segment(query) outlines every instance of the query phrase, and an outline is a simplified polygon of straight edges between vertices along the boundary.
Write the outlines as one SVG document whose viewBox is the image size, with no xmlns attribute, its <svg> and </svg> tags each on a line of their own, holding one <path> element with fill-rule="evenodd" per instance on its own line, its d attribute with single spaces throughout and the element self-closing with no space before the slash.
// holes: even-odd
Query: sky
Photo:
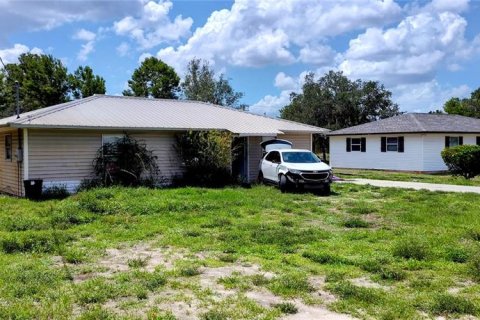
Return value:
<svg viewBox="0 0 480 320">
<path fill-rule="evenodd" d="M 0 55 L 5 63 L 16 63 L 19 55 L 26 52 L 50 54 L 62 60 L 71 73 L 80 65 L 88 65 L 106 80 L 108 95 L 120 95 L 132 73 L 146 57 L 155 56 L 174 67 L 181 78 L 184 74 L 187 64 L 194 58 L 207 60 L 217 73 L 224 73 L 236 91 L 244 92 L 242 103 L 249 104 L 251 112 L 278 117 L 280 108 L 288 104 L 291 92 L 300 92 L 305 75 L 312 71 L 319 77 L 330 70 L 341 71 L 351 79 L 373 80 L 381 82 L 392 94 L 401 111 L 410 112 L 425 112 L 442 108 L 444 102 L 453 96 L 466 97 L 480 85 L 480 1 L 454 0 L 415 1 L 325 0 L 237 0 L 233 1 L 213 0 L 90 0 L 84 1 L 0 0 Z"/>
</svg>

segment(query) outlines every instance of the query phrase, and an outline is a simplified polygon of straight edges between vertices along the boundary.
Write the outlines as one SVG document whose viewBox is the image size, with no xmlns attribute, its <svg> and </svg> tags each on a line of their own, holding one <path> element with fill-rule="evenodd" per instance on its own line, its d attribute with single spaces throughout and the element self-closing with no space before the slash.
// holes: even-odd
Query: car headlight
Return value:
<svg viewBox="0 0 480 320">
<path fill-rule="evenodd" d="M 289 169 L 289 172 L 293 174 L 301 174 L 301 171 L 299 170 L 293 169 Z"/>
</svg>

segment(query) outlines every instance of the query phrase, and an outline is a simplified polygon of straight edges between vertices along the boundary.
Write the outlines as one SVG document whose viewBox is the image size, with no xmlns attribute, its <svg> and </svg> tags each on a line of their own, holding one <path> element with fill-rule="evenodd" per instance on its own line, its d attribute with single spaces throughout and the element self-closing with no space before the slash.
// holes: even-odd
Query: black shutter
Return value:
<svg viewBox="0 0 480 320">
<path fill-rule="evenodd" d="M 351 138 L 346 138 L 346 150 L 347 152 L 351 152 Z"/>
<path fill-rule="evenodd" d="M 459 139 L 459 145 L 463 145 L 463 136 L 460 136 Z"/>
<path fill-rule="evenodd" d="M 404 150 L 404 137 L 398 137 L 398 152 L 402 152 L 403 154 Z"/>
<path fill-rule="evenodd" d="M 386 137 L 381 137 L 381 152 L 386 152 Z"/>
<path fill-rule="evenodd" d="M 366 138 L 361 138 L 361 152 L 366 152 Z"/>
<path fill-rule="evenodd" d="M 476 144 L 479 145 L 480 145 L 480 136 L 477 136 L 476 139 Z"/>
<path fill-rule="evenodd" d="M 450 138 L 449 136 L 445 136 L 445 148 L 448 148 L 450 145 Z"/>
</svg>

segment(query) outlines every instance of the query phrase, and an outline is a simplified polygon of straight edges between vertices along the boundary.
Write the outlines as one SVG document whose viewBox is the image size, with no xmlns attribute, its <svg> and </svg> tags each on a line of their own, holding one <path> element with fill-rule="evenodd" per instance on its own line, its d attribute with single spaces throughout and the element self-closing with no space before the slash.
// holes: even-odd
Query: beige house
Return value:
<svg viewBox="0 0 480 320">
<path fill-rule="evenodd" d="M 127 133 L 137 140 L 141 140 L 157 155 L 161 174 L 167 179 L 182 173 L 182 166 L 174 149 L 175 134 L 187 130 L 206 130 L 213 129 L 230 131 L 239 139 L 244 139 L 246 147 L 239 171 L 247 181 L 253 181 L 257 178 L 259 161 L 262 155 L 260 144 L 265 139 L 278 138 L 290 140 L 295 148 L 312 149 L 312 134 L 325 134 L 328 130 L 295 122 L 261 116 L 242 111 L 194 101 L 171 100 L 95 95 L 90 97 L 41 109 L 0 120 L 0 138 L 3 145 L 0 149 L 0 192 L 23 196 L 23 181 L 31 179 L 43 179 L 44 189 L 54 185 L 66 186 L 70 192 L 74 192 L 82 180 L 92 177 L 92 162 L 97 151 L 105 141 Z"/>
</svg>

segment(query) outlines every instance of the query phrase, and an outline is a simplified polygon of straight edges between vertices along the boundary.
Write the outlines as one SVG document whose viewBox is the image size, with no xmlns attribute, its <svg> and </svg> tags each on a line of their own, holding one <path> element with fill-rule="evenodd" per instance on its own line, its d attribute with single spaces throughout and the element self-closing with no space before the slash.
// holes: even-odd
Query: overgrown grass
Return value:
<svg viewBox="0 0 480 320">
<path fill-rule="evenodd" d="M 428 183 L 450 184 L 457 185 L 480 186 L 480 176 L 469 180 L 458 176 L 453 176 L 447 173 L 425 174 L 418 173 L 398 172 L 377 170 L 337 169 L 333 169 L 336 176 L 346 179 L 358 178 L 399 181 L 421 182 Z"/>
<path fill-rule="evenodd" d="M 175 301 L 193 305 L 196 298 L 200 309 L 198 316 L 204 319 L 273 319 L 294 311 L 295 305 L 263 307 L 241 294 L 251 291 L 266 290 L 285 299 L 313 301 L 319 297 L 316 286 L 312 282 L 313 277 L 326 277 L 326 289 L 339 298 L 329 308 L 364 318 L 395 319 L 411 319 L 425 313 L 428 317 L 466 315 L 480 316 L 480 221 L 478 217 L 479 195 L 441 193 L 340 184 L 332 186 L 333 196 L 321 198 L 309 193 L 282 194 L 275 188 L 257 186 L 250 189 L 231 188 L 219 189 L 186 188 L 161 190 L 116 188 L 91 190 L 60 200 L 37 202 L 0 196 L 0 319 L 56 318 L 105 319 L 127 318 L 133 314 L 152 319 L 175 319 L 165 306 Z M 114 274 L 104 275 L 105 266 L 97 264 L 108 249 L 148 242 L 161 252 L 169 250 L 185 254 L 169 270 L 158 268 L 154 271 L 147 268 L 151 260 L 132 255 L 125 258 L 125 268 Z M 275 276 L 233 274 L 220 278 L 218 284 L 239 294 L 221 299 L 199 285 L 203 268 L 235 265 L 240 266 L 255 264 Z M 366 279 L 377 285 L 372 287 L 358 285 L 356 278 Z M 155 297 L 160 294 L 170 297 L 168 302 Z"/>
</svg>

